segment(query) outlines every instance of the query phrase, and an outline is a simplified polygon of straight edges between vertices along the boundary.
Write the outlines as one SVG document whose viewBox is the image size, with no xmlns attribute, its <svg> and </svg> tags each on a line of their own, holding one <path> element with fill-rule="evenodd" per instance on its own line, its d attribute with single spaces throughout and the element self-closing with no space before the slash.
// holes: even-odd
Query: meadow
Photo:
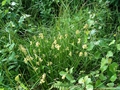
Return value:
<svg viewBox="0 0 120 90">
<path fill-rule="evenodd" d="M 1 0 L 0 3 L 0 90 L 120 90 L 120 57 L 119 59 L 120 51 L 120 21 L 119 0 Z"/>
</svg>

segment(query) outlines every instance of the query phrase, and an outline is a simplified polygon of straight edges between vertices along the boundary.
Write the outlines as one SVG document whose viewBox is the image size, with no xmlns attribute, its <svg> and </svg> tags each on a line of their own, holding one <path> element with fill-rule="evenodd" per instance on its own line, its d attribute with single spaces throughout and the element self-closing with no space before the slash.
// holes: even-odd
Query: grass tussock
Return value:
<svg viewBox="0 0 120 90">
<path fill-rule="evenodd" d="M 64 2 L 63 0 L 59 1 L 48 1 L 47 3 L 41 2 L 39 9 L 38 8 L 40 2 L 37 0 L 36 2 L 33 0 L 29 2 L 26 0 L 26 2 L 21 0 L 14 2 L 4 0 L 1 2 L 0 17 L 1 18 L 0 25 L 0 85 L 0 90 L 92 90 L 94 89 L 99 90 L 104 90 L 108 89 L 112 90 L 115 89 L 119 90 L 120 84 L 120 80 L 119 76 L 120 72 L 119 68 L 120 38 L 119 39 L 120 34 L 120 26 L 119 17 L 117 17 L 119 14 L 118 10 L 114 11 L 114 13 L 110 10 L 109 6 L 110 2 L 101 0 L 99 1 L 96 0 L 92 1 L 85 1 L 83 0 L 79 2 L 77 0 L 69 1 Z M 30 8 L 24 6 L 29 3 Z M 40 11 L 40 16 L 38 15 Z M 6 8 L 9 6 L 9 9 Z"/>
</svg>

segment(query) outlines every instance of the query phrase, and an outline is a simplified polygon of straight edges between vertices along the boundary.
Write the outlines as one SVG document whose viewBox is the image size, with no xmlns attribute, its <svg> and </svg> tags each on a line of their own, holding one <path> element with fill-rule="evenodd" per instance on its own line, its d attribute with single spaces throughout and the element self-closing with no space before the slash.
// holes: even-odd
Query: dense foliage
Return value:
<svg viewBox="0 0 120 90">
<path fill-rule="evenodd" d="M 92 89 L 101 90 L 107 90 L 105 89 L 114 90 L 112 89 L 120 90 L 120 64 L 119 60 L 120 48 L 120 21 L 119 0 L 1 0 L 0 3 L 0 90 L 94 90 Z"/>
</svg>

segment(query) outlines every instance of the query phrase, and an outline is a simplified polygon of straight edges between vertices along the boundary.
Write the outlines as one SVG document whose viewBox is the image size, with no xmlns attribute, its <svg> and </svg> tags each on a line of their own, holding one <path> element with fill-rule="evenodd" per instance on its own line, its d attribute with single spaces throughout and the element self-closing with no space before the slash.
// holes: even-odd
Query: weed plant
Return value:
<svg viewBox="0 0 120 90">
<path fill-rule="evenodd" d="M 97 0 L 90 0 L 89 2 L 84 0 L 77 0 L 69 2 L 69 1 L 58 0 L 48 1 L 46 5 L 42 4 L 38 9 L 37 7 L 41 2 L 46 3 L 41 0 L 34 1 L 36 0 L 30 0 L 22 1 L 24 0 L 19 0 L 15 2 L 3 0 L 1 3 L 2 5 L 0 11 L 0 19 L 1 17 L 0 26 L 0 86 L 0 90 L 94 90 L 92 89 L 100 90 L 98 89 L 104 90 L 109 89 L 111 90 L 115 89 L 120 90 L 120 80 L 119 76 L 120 72 L 119 68 L 120 38 L 120 31 L 119 18 L 115 24 L 114 21 L 114 15 L 118 16 L 119 12 L 112 13 L 110 9 L 108 8 L 109 4 L 107 1 Z M 43 24 L 40 24 L 46 21 L 46 16 L 51 14 L 47 10 L 51 10 L 52 6 L 51 6 L 54 1 L 57 5 L 60 4 L 59 8 L 59 12 L 57 12 L 57 17 L 53 15 L 47 22 L 51 21 L 55 22 L 50 22 L 49 27 L 47 23 Z M 43 22 L 35 19 L 41 19 L 36 15 L 43 10 L 44 13 L 43 16 Z M 44 5 L 45 10 L 41 9 Z M 6 8 L 11 5 L 11 8 Z M 27 9 L 26 12 L 22 10 Z M 34 14 L 30 12 L 35 12 L 35 16 Z"/>
</svg>

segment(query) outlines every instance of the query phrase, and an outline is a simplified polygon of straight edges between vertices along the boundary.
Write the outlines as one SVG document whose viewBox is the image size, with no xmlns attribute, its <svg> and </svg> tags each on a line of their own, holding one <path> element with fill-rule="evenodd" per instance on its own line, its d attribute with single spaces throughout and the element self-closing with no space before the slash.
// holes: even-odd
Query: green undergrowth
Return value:
<svg viewBox="0 0 120 90">
<path fill-rule="evenodd" d="M 48 19 L 47 23 L 41 24 L 41 23 L 45 22 L 47 18 L 43 17 L 43 21 L 35 20 L 40 18 L 36 16 L 33 16 L 30 11 L 38 10 L 36 9 L 35 5 L 37 5 L 39 1 L 35 3 L 31 2 L 32 7 L 30 8 L 26 7 L 28 9 L 25 11 L 21 11 L 24 10 L 22 4 L 19 4 L 17 0 L 16 0 L 17 4 L 15 4 L 9 0 L 10 1 L 3 0 L 2 5 L 0 11 L 0 17 L 2 21 L 0 21 L 0 82 L 0 90 L 104 90 L 108 89 L 109 90 L 120 90 L 120 77 L 119 79 L 120 71 L 119 63 L 120 45 L 120 31 L 119 18 L 116 16 L 120 14 L 117 10 L 113 13 L 108 7 L 110 2 L 105 2 L 101 0 L 100 1 L 94 0 L 89 2 L 81 1 L 80 6 L 79 4 L 75 7 L 76 2 L 64 2 L 61 0 L 61 2 L 56 0 L 57 4 L 60 3 L 58 16 L 54 16 L 52 20 Z M 7 5 L 9 6 L 10 3 L 12 5 L 13 11 L 7 9 Z M 71 10 L 72 4 L 75 8 Z M 46 4 L 43 8 L 48 7 Z M 46 16 L 51 13 L 44 14 Z M 119 19 L 115 21 L 115 17 Z M 27 3 L 28 1 L 22 3 Z M 50 22 L 48 25 L 48 20 Z M 50 4 L 52 4 L 52 0 Z M 42 5 L 39 7 L 43 7 Z M 34 7 L 34 9 L 31 8 Z M 35 14 L 38 15 L 38 13 Z"/>
</svg>

